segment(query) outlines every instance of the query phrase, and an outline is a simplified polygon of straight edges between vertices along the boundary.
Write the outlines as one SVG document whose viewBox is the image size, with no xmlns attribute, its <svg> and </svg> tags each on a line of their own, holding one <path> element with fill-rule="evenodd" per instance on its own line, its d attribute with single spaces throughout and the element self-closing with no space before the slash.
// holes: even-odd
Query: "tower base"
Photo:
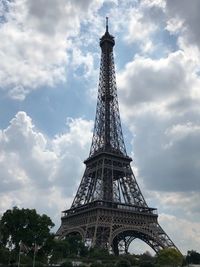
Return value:
<svg viewBox="0 0 200 267">
<path fill-rule="evenodd" d="M 123 253 L 127 253 L 130 243 L 137 238 L 145 242 L 156 252 L 164 248 L 177 248 L 158 223 L 158 217 L 156 209 L 145 207 L 136 206 L 113 202 L 95 201 L 86 205 L 82 205 L 81 207 L 64 211 L 63 213 L 61 226 L 57 232 L 57 236 L 61 239 L 71 233 L 79 233 L 84 241 L 92 247 L 104 248 L 110 251 L 116 255 Z"/>
</svg>

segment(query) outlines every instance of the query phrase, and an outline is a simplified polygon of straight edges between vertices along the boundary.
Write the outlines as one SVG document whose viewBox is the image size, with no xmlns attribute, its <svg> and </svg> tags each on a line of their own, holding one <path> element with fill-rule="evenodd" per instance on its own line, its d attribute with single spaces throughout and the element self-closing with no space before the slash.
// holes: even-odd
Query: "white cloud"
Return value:
<svg viewBox="0 0 200 267">
<path fill-rule="evenodd" d="M 137 9 L 132 9 L 129 13 L 128 35 L 125 37 L 126 41 L 127 41 L 130 43 L 137 41 L 142 42 L 142 43 L 146 41 L 151 34 L 156 31 L 157 27 L 155 24 L 151 23 L 150 24 L 148 20 L 145 20 L 145 18 L 144 13 L 140 12 L 142 11 Z"/>
<path fill-rule="evenodd" d="M 161 5 L 156 1 L 152 2 L 148 1 L 139 1 L 137 4 L 132 1 L 123 1 L 111 9 L 108 15 L 114 22 L 112 26 L 119 36 L 119 32 L 120 32 L 124 42 L 129 48 L 132 53 L 132 44 L 136 45 L 139 49 L 141 54 L 152 53 L 156 48 L 158 44 L 154 40 L 154 35 L 159 31 L 161 16 L 162 18 Z"/>
<path fill-rule="evenodd" d="M 94 70 L 94 64 L 93 55 L 91 53 L 87 52 L 85 56 L 81 51 L 80 49 L 74 48 L 72 54 L 72 63 L 75 71 L 83 67 L 83 71 L 84 75 L 86 78 L 90 76 Z"/>
<path fill-rule="evenodd" d="M 168 192 L 162 193 L 164 192 L 152 191 L 150 192 L 148 197 L 152 199 L 153 202 L 158 203 L 159 203 L 158 208 L 162 210 L 166 213 L 167 212 L 175 215 L 178 217 L 183 218 L 190 221 L 197 222 L 199 221 L 200 209 L 199 205 L 200 197 L 199 193 L 197 192 Z"/>
<path fill-rule="evenodd" d="M 183 21 L 179 20 L 181 19 L 176 18 L 172 18 L 168 20 L 167 23 L 166 29 L 171 33 L 175 34 L 179 32 L 181 29 L 183 25 Z"/>
<path fill-rule="evenodd" d="M 192 3 L 190 1 L 184 0 L 181 1 L 177 0 L 172 1 L 168 0 L 166 0 L 166 12 L 169 19 L 169 20 L 173 20 L 171 19 L 174 18 L 178 21 L 179 20 L 178 24 L 182 23 L 182 27 L 181 31 L 183 35 L 186 39 L 188 44 L 195 44 L 199 47 L 200 41 L 200 29 L 199 27 L 200 19 L 199 15 L 200 3 L 198 0 L 193 0 Z M 172 33 L 174 29 L 175 28 L 172 28 Z"/>
<path fill-rule="evenodd" d="M 170 146 L 173 145 L 173 142 L 178 142 L 176 141 L 181 140 L 188 137 L 189 136 L 194 136 L 198 137 L 200 134 L 200 125 L 194 125 L 190 122 L 189 122 L 185 124 L 180 124 L 174 125 L 166 130 L 166 134 L 171 140 Z"/>
<path fill-rule="evenodd" d="M 0 39 L 4 41 L 0 43 L 0 89 L 7 91 L 11 98 L 23 101 L 27 94 L 33 90 L 47 86 L 51 87 L 66 80 L 66 74 L 65 69 L 68 63 L 71 49 L 73 50 L 76 43 L 72 43 L 71 37 L 76 37 L 80 30 L 80 22 L 83 22 L 86 17 L 90 17 L 101 5 L 101 1 L 90 0 L 84 1 L 84 5 L 79 1 L 68 1 L 64 0 L 48 1 L 48 5 L 45 1 L 20 0 L 16 1 L 6 1 L 4 4 L 8 6 L 9 12 L 1 6 L 5 17 L 5 22 L 0 24 Z M 91 72 L 92 57 L 88 54 L 85 59 L 82 55 L 82 62 L 88 69 L 87 71 Z M 87 65 L 88 57 L 90 62 Z"/>
<path fill-rule="evenodd" d="M 200 84 L 200 80 L 196 72 L 196 57 L 194 60 L 186 53 L 180 50 L 168 55 L 167 57 L 159 59 L 154 59 L 135 56 L 134 60 L 128 63 L 123 71 L 118 76 L 118 83 L 120 90 L 123 111 L 130 120 L 138 114 L 148 112 L 150 111 L 157 112 L 161 115 L 167 115 L 172 116 L 171 111 L 175 109 L 178 114 L 188 111 L 190 106 L 190 109 L 197 108 L 197 105 L 191 105 L 200 99 L 200 94 L 198 89 Z M 185 105 L 189 105 L 187 109 L 185 109 Z"/>
<path fill-rule="evenodd" d="M 0 178 L 0 186 L 1 190 L 0 195 L 0 208 L 1 212 L 10 207 L 17 205 L 25 207 L 37 207 L 38 210 L 44 212 L 46 207 L 50 216 L 55 219 L 54 211 L 57 213 L 71 204 L 72 197 L 81 178 L 83 170 L 82 162 L 88 150 L 91 139 L 91 132 L 92 122 L 84 120 L 80 118 L 76 119 L 68 119 L 67 125 L 68 129 L 64 134 L 57 136 L 51 140 L 46 137 L 43 133 L 36 129 L 30 117 L 24 112 L 18 112 L 15 117 L 11 120 L 10 125 L 5 129 L 0 131 L 0 167 L 1 171 Z"/>
<path fill-rule="evenodd" d="M 166 4 L 164 0 L 143 0 L 142 3 L 142 5 L 149 7 L 159 7 L 163 9 L 165 8 Z"/>
</svg>

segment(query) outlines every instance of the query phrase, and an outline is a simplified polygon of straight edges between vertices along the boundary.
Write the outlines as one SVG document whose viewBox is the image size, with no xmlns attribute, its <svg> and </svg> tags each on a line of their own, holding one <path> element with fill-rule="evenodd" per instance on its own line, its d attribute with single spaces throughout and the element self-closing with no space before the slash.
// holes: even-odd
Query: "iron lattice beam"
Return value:
<svg viewBox="0 0 200 267">
<path fill-rule="evenodd" d="M 100 40 L 101 54 L 101 59 L 96 116 L 93 135 L 92 142 L 88 159 L 85 160 L 86 168 L 80 184 L 70 209 L 63 212 L 62 222 L 57 234 L 60 238 L 64 238 L 67 234 L 77 232 L 82 236 L 82 238 L 92 246 L 96 246 L 112 250 L 116 255 L 122 252 L 127 253 L 129 245 L 135 238 L 139 238 L 145 242 L 157 252 L 161 249 L 168 247 L 176 247 L 169 237 L 158 224 L 156 210 L 148 206 L 140 189 L 130 165 L 132 159 L 127 155 L 122 132 L 118 103 L 113 52 L 113 48 L 115 44 L 114 37 L 108 33 L 108 24 L 107 24 L 105 33 Z"/>
</svg>

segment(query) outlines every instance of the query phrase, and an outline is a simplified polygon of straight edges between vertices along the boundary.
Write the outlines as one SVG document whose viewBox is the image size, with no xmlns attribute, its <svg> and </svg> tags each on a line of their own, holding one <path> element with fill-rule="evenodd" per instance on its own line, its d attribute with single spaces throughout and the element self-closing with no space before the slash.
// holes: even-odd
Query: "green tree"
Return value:
<svg viewBox="0 0 200 267">
<path fill-rule="evenodd" d="M 127 254 L 119 256 L 122 258 L 120 259 L 124 259 L 130 262 L 131 266 L 138 266 L 139 264 L 139 256 L 137 256 L 133 254 L 132 255 L 130 254 Z"/>
<path fill-rule="evenodd" d="M 47 246 L 46 250 L 49 254 L 50 258 L 50 263 L 56 263 L 67 257 L 69 249 L 69 243 L 64 240 L 59 240 L 53 239 L 50 245 L 49 243 L 49 246 L 47 242 L 48 248 Z"/>
<path fill-rule="evenodd" d="M 92 258 L 101 259 L 106 259 L 110 257 L 108 250 L 101 248 L 94 247 L 96 248 L 91 248 L 89 252 L 89 256 Z"/>
<path fill-rule="evenodd" d="M 153 267 L 154 265 L 154 257 L 152 257 L 152 255 L 148 252 L 143 253 L 141 256 L 140 254 L 139 262 L 139 266 L 142 267 Z"/>
<path fill-rule="evenodd" d="M 60 262 L 64 259 L 74 257 L 82 257 L 86 256 L 88 252 L 88 248 L 85 245 L 80 236 L 81 235 L 75 234 L 69 234 L 65 239 L 61 240 L 55 239 L 55 235 L 51 235 L 48 239 L 45 244 L 40 251 L 47 256 L 46 257 L 50 258 L 50 263 L 56 263 Z"/>
<path fill-rule="evenodd" d="M 111 262 L 110 263 L 106 263 L 105 266 L 106 267 L 115 267 L 115 263 Z"/>
<path fill-rule="evenodd" d="M 90 267 L 103 267 L 105 266 L 101 263 L 99 262 L 95 262 L 91 264 Z"/>
<path fill-rule="evenodd" d="M 65 243 L 67 244 L 68 249 L 67 254 L 70 256 L 86 256 L 88 252 L 88 248 L 87 248 L 82 240 L 82 238 L 79 234 L 75 233 L 74 233 L 67 235 L 65 239 Z"/>
<path fill-rule="evenodd" d="M 54 225 L 50 218 L 46 215 L 38 215 L 35 209 L 20 209 L 15 207 L 6 211 L 3 215 L 0 221 L 1 237 L 4 247 L 10 242 L 12 243 L 14 250 L 19 251 L 19 244 L 21 240 L 25 246 L 31 248 L 35 242 L 39 247 L 43 247 L 45 243 L 51 235 L 50 232 L 51 229 Z"/>
<path fill-rule="evenodd" d="M 64 267 L 73 267 L 73 265 L 71 261 L 66 261 L 64 262 L 59 266 Z"/>
<path fill-rule="evenodd" d="M 8 264 L 9 258 L 9 250 L 8 249 L 1 246 L 0 247 L 0 263 Z"/>
<path fill-rule="evenodd" d="M 197 252 L 193 250 L 187 252 L 186 261 L 188 263 L 196 264 L 200 264 L 200 253 Z"/>
<path fill-rule="evenodd" d="M 118 261 L 116 265 L 116 267 L 131 267 L 131 265 L 129 261 L 125 259 L 122 259 Z"/>
<path fill-rule="evenodd" d="M 177 250 L 173 248 L 166 248 L 158 252 L 157 257 L 157 263 L 161 266 L 167 266 L 169 265 L 174 267 L 178 266 L 182 266 L 181 265 L 183 261 L 183 257 L 181 253 Z"/>
</svg>

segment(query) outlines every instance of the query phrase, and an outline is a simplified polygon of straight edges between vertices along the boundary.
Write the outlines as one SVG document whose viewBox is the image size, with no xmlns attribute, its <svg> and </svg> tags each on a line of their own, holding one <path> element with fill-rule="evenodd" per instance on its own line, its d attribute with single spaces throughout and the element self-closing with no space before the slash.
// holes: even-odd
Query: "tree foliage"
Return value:
<svg viewBox="0 0 200 267">
<path fill-rule="evenodd" d="M 67 261 L 64 262 L 59 266 L 64 267 L 73 267 L 73 266 L 72 262 L 67 260 Z"/>
<path fill-rule="evenodd" d="M 71 234 L 66 237 L 66 238 L 61 240 L 57 239 L 55 239 L 53 235 L 51 240 L 50 238 L 43 248 L 44 251 L 45 249 L 46 254 L 49 253 L 48 256 L 50 256 L 50 263 L 54 263 L 61 262 L 63 259 L 70 258 L 84 257 L 88 255 L 88 248 L 87 248 L 82 240 L 81 236 L 78 234 Z"/>
<path fill-rule="evenodd" d="M 88 248 L 87 248 L 82 240 L 82 238 L 79 234 L 75 233 L 73 233 L 68 235 L 67 235 L 65 239 L 65 243 L 69 244 L 68 245 L 68 252 L 67 250 L 68 255 L 80 256 L 81 257 L 86 256 L 88 252 Z"/>
<path fill-rule="evenodd" d="M 157 263 L 161 266 L 171 266 L 175 267 L 177 266 L 181 266 L 181 265 L 183 261 L 183 257 L 181 253 L 177 250 L 173 248 L 166 248 L 164 249 L 159 251 L 157 255 Z"/>
<path fill-rule="evenodd" d="M 20 209 L 15 207 L 6 211 L 3 215 L 0 222 L 1 236 L 2 245 L 6 246 L 10 242 L 14 248 L 14 249 L 18 250 L 20 241 L 28 247 L 32 247 L 35 242 L 39 246 L 43 246 L 45 242 L 51 235 L 50 230 L 54 225 L 50 218 L 46 215 L 41 215 L 37 214 L 35 209 Z"/>
<path fill-rule="evenodd" d="M 116 265 L 116 267 L 131 267 L 131 265 L 129 261 L 125 259 L 122 259 L 118 261 Z"/>
<path fill-rule="evenodd" d="M 191 250 L 187 252 L 186 261 L 188 263 L 196 264 L 200 264 L 200 253 L 197 252 L 193 250 Z"/>
<path fill-rule="evenodd" d="M 8 264 L 9 254 L 9 250 L 8 249 L 1 246 L 0 247 L 0 263 Z"/>
<path fill-rule="evenodd" d="M 104 265 L 102 263 L 98 262 L 94 262 L 89 266 L 92 267 L 104 267 Z"/>
<path fill-rule="evenodd" d="M 141 256 L 140 254 L 139 262 L 139 266 L 142 267 L 152 267 L 154 266 L 155 260 L 153 256 L 148 252 L 143 253 Z"/>
<path fill-rule="evenodd" d="M 45 249 L 49 254 L 50 258 L 50 263 L 56 263 L 62 260 L 63 259 L 67 258 L 69 249 L 69 243 L 64 240 L 58 240 L 54 238 L 51 240 L 48 241 L 50 242 L 47 242 Z"/>
<path fill-rule="evenodd" d="M 104 258 L 104 259 L 109 257 L 110 256 L 108 250 L 101 248 L 93 247 L 95 248 L 91 248 L 89 251 L 89 256 L 92 258 L 100 259 Z"/>
</svg>

